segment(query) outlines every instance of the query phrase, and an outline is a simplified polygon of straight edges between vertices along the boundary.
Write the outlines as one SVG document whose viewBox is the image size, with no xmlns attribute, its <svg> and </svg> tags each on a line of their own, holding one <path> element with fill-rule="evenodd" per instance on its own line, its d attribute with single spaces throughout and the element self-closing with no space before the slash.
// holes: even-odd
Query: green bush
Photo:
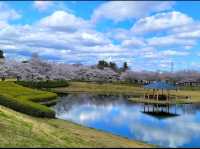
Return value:
<svg viewBox="0 0 200 149">
<path fill-rule="evenodd" d="M 55 118 L 55 112 L 46 106 L 40 104 L 35 102 L 42 102 L 55 100 L 55 99 L 57 96 L 57 94 L 49 92 L 43 91 L 38 90 L 34 89 L 27 88 L 16 84 L 12 82 L 0 82 L 0 104 L 13 109 L 17 111 L 34 116 L 41 117 Z"/>
<path fill-rule="evenodd" d="M 27 100 L 20 100 L 16 98 L 8 97 L 7 97 L 0 95 L 0 104 L 15 110 L 23 113 L 38 117 L 43 117 L 54 118 L 55 116 L 55 112 L 49 108 L 43 105 L 38 104 Z"/>
<path fill-rule="evenodd" d="M 69 86 L 69 83 L 67 81 L 63 80 L 51 80 L 47 81 L 16 81 L 17 84 L 27 87 L 34 88 L 40 88 L 38 89 L 43 88 L 49 88 L 64 87 Z"/>
</svg>

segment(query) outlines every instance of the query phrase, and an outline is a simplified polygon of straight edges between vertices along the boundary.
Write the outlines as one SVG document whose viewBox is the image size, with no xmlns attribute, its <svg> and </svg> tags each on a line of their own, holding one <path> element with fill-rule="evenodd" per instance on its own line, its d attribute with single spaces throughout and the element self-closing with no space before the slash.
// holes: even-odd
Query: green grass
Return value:
<svg viewBox="0 0 200 149">
<path fill-rule="evenodd" d="M 26 147 L 30 148 L 35 147 L 91 147 L 95 148 L 96 147 L 100 148 L 103 147 L 154 147 L 156 146 L 146 144 L 138 141 L 129 140 L 121 137 L 115 136 L 111 134 L 84 127 L 67 121 L 55 119 L 41 118 L 32 117 L 21 113 L 16 112 L 12 110 L 2 106 L 0 106 L 0 148 L 15 147 L 21 147 L 25 148 Z"/>
<path fill-rule="evenodd" d="M 5 81 L 7 82 L 0 82 L 0 104 L 21 112 L 35 116 L 48 117 L 55 117 L 55 112 L 49 108 L 45 106 L 38 103 L 36 102 L 45 102 L 53 100 L 58 96 L 54 93 L 27 88 L 16 84 L 13 82 L 9 82 Z"/>
<path fill-rule="evenodd" d="M 109 94 L 113 95 L 117 94 L 128 95 L 133 95 L 137 99 L 143 97 L 145 92 L 151 92 L 153 91 L 148 91 L 143 89 L 145 88 L 137 86 L 128 84 L 114 84 L 110 83 L 98 84 L 94 83 L 78 82 L 70 82 L 68 87 L 58 88 L 53 89 L 51 90 L 57 93 L 78 93 L 82 92 L 98 94 Z M 178 103 L 196 103 L 200 102 L 200 91 L 196 90 L 180 90 L 176 91 L 172 91 L 169 93 L 173 96 L 177 96 L 179 98 L 175 101 Z M 186 99 L 187 96 L 191 96 L 191 99 Z"/>
<path fill-rule="evenodd" d="M 200 101 L 200 91 L 185 90 L 181 90 L 179 91 L 175 92 L 177 91 L 174 91 L 170 92 L 174 95 L 178 96 L 179 100 L 181 100 L 183 102 L 189 103 L 187 102 L 192 103 L 199 103 Z M 191 99 L 186 99 L 186 96 L 191 96 Z"/>
<path fill-rule="evenodd" d="M 57 93 L 70 93 L 68 92 L 74 93 L 85 92 L 89 93 L 106 94 L 120 94 L 140 96 L 144 92 L 143 88 L 137 87 L 133 85 L 121 84 L 106 83 L 102 84 L 93 83 L 79 82 L 70 82 L 68 87 L 58 88 L 53 89 L 51 90 Z"/>
<path fill-rule="evenodd" d="M 181 90 L 185 90 L 196 91 L 200 91 L 200 86 L 184 86 L 180 87 Z"/>
</svg>

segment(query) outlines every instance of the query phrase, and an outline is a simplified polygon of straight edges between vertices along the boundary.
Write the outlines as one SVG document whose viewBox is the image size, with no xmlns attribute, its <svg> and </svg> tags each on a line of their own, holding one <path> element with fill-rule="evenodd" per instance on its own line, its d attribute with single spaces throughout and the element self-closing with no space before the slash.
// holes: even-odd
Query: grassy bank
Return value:
<svg viewBox="0 0 200 149">
<path fill-rule="evenodd" d="M 75 93 L 84 92 L 89 93 L 106 94 L 118 94 L 131 95 L 140 96 L 144 91 L 143 89 L 132 85 L 122 84 L 115 84 L 109 83 L 99 84 L 95 83 L 77 82 L 70 82 L 68 87 L 58 88 L 53 89 L 51 90 L 57 93 L 70 93 L 68 92 Z"/>
<path fill-rule="evenodd" d="M 14 111 L 5 107 L 1 106 L 0 107 L 0 147 L 59 147 L 154 147 L 140 142 L 127 140 L 127 139 L 116 136 L 106 133 L 94 130 L 95 129 L 86 128 L 67 121 L 60 120 L 54 119 L 40 118 L 36 118 L 23 114 Z"/>
<path fill-rule="evenodd" d="M 35 116 L 44 117 L 54 117 L 55 115 L 54 111 L 47 107 L 43 105 L 36 103 L 39 102 L 45 102 L 53 100 L 58 96 L 54 93 L 47 92 L 45 91 L 41 91 L 24 87 L 21 86 L 16 84 L 13 82 L 0 82 L 0 104 L 21 112 L 31 115 Z"/>
<path fill-rule="evenodd" d="M 187 103 L 189 102 L 192 103 L 200 103 L 200 91 L 196 90 L 197 91 L 191 90 L 181 90 L 179 91 L 175 92 L 177 91 L 172 91 L 171 94 L 176 95 L 178 96 L 179 100 L 180 100 Z M 187 99 L 184 97 L 189 96 L 191 97 L 191 99 Z"/>
<path fill-rule="evenodd" d="M 200 91 L 200 86 L 183 86 L 179 88 L 182 90 L 195 91 Z"/>
<path fill-rule="evenodd" d="M 143 96 L 146 91 L 141 87 L 136 86 L 132 85 L 122 84 L 113 84 L 109 83 L 101 84 L 92 83 L 80 82 L 70 82 L 68 87 L 60 88 L 56 88 L 51 90 L 57 93 L 77 93 L 82 92 L 100 94 L 111 94 L 116 95 L 114 94 L 132 95 L 137 98 L 137 99 L 134 99 L 134 101 L 138 101 L 139 103 L 138 98 L 143 97 Z M 171 93 L 174 97 L 175 95 L 179 98 L 175 101 L 178 103 L 196 103 L 200 102 L 200 91 L 196 90 L 178 90 L 177 92 L 175 91 L 171 91 Z M 186 99 L 187 95 L 189 97 L 190 95 L 191 99 Z"/>
</svg>

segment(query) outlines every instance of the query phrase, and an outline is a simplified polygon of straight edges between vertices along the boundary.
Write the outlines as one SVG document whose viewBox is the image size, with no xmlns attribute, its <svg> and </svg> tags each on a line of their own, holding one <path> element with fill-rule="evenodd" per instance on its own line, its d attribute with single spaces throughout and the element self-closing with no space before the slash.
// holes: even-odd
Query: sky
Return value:
<svg viewBox="0 0 200 149">
<path fill-rule="evenodd" d="M 174 64 L 174 71 L 179 70 L 194 69 L 200 71 L 200 46 L 199 42 L 200 36 L 200 2 L 196 1 L 191 2 L 187 1 L 11 1 L 0 1 L 0 47 L 4 52 L 7 59 L 24 60 L 29 59 L 33 53 L 38 53 L 43 59 L 60 63 L 92 65 L 96 64 L 99 60 L 103 60 L 116 62 L 120 66 L 126 61 L 132 70 L 167 71 L 171 71 L 171 63 Z"/>
</svg>

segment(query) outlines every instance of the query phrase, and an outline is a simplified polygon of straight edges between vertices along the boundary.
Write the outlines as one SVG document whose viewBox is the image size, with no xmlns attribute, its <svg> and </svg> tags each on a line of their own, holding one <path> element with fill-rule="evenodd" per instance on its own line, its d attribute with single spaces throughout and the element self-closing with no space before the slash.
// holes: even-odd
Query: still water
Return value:
<svg viewBox="0 0 200 149">
<path fill-rule="evenodd" d="M 200 147 L 200 105 L 181 105 L 169 107 L 171 112 L 177 111 L 176 112 L 179 116 L 163 118 L 160 118 L 143 113 L 143 105 L 129 102 L 126 97 L 120 96 L 107 96 L 107 97 L 98 95 L 78 94 L 70 94 L 65 96 L 60 97 L 59 102 L 53 107 L 56 112 L 56 117 L 65 120 L 69 120 L 82 125 L 98 129 L 118 135 L 131 139 L 143 141 L 153 144 L 159 145 L 163 147 Z"/>
</svg>

